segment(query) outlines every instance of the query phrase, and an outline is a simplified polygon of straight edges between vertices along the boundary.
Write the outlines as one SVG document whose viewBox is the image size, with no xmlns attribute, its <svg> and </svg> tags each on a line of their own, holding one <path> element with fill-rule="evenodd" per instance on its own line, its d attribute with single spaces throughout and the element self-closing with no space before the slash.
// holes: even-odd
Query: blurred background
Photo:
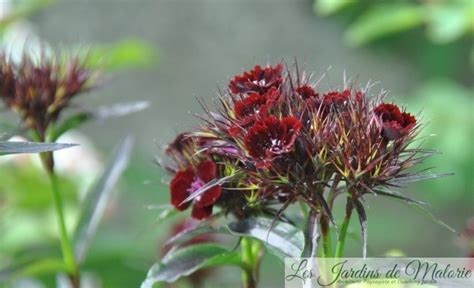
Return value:
<svg viewBox="0 0 474 288">
<path fill-rule="evenodd" d="M 406 106 L 410 113 L 420 113 L 426 126 L 424 147 L 441 151 L 426 164 L 435 173 L 453 172 L 454 176 L 418 183 L 402 191 L 407 195 L 431 203 L 430 211 L 461 233 L 465 232 L 468 219 L 474 215 L 474 150 L 473 81 L 474 53 L 473 42 L 474 20 L 474 0 L 447 1 L 435 0 L 426 1 L 252 0 L 88 1 L 0 0 L 0 35 L 3 46 L 11 53 L 21 55 L 24 46 L 33 47 L 44 42 L 55 48 L 88 49 L 103 56 L 107 65 L 100 88 L 76 99 L 77 106 L 90 107 L 131 100 L 148 100 L 151 104 L 150 108 L 136 114 L 99 123 L 90 123 L 61 140 L 82 144 L 61 157 L 61 168 L 71 224 L 74 220 L 82 195 L 73 191 L 85 191 L 96 179 L 111 148 L 127 134 L 134 134 L 136 142 L 131 163 L 119 185 L 117 196 L 110 205 L 91 248 L 84 270 L 104 287 L 138 287 L 152 263 L 159 259 L 161 243 L 168 237 L 169 225 L 179 219 L 158 223 L 159 211 L 150 208 L 169 202 L 165 174 L 153 162 L 156 156 L 161 157 L 161 148 L 179 132 L 192 128 L 198 122 L 192 113 L 202 113 L 195 97 L 202 97 L 211 104 L 219 87 L 225 87 L 229 78 L 258 64 L 285 62 L 291 64 L 296 57 L 300 66 L 318 77 L 328 71 L 321 87 L 340 87 L 344 73 L 357 79 L 358 83 L 377 82 L 374 92 L 384 89 L 389 91 L 388 99 Z M 57 254 L 53 214 L 49 202 L 49 186 L 33 156 L 2 159 L 0 166 L 0 267 L 33 253 L 44 253 L 48 248 Z M 381 256 L 388 253 L 412 256 L 461 257 L 472 253 L 467 236 L 458 237 L 410 207 L 401 203 L 367 197 L 369 205 L 369 256 Z M 283 274 L 283 266 L 269 254 L 263 264 L 261 287 L 281 287 Z M 240 276 L 236 269 L 224 269 L 225 273 L 214 274 L 211 286 L 238 287 Z M 51 287 L 54 277 L 45 274 L 40 280 L 29 279 L 2 285 L 38 285 L 30 287 Z M 348 256 L 359 256 L 361 252 L 358 223 L 352 221 L 353 240 L 349 245 Z M 13 114 L 1 113 L 1 122 L 19 123 Z M 51 222 L 50 229 L 43 229 L 46 221 Z"/>
</svg>

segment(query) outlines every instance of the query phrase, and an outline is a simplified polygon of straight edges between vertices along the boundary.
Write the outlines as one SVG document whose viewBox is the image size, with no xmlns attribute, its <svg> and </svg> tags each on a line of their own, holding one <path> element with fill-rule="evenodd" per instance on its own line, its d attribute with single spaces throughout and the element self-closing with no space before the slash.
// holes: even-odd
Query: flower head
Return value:
<svg viewBox="0 0 474 288">
<path fill-rule="evenodd" d="M 316 92 L 311 86 L 307 85 L 302 85 L 304 86 L 300 86 L 295 89 L 296 93 L 304 100 L 311 99 L 315 99 L 319 98 L 319 93 Z"/>
<path fill-rule="evenodd" d="M 333 106 L 338 106 L 342 105 L 348 101 L 351 95 L 351 91 L 346 89 L 342 91 L 330 91 L 323 95 L 323 105 L 328 106 L 335 105 Z"/>
<path fill-rule="evenodd" d="M 200 189 L 209 182 L 215 179 L 217 174 L 216 164 L 209 160 L 203 160 L 197 164 L 195 168 L 191 166 L 176 173 L 170 184 L 171 200 L 172 205 L 177 209 L 182 211 L 187 209 L 192 203 L 192 217 L 199 220 L 209 217 L 212 213 L 212 209 L 214 204 L 219 198 L 221 194 L 221 186 L 215 186 L 207 190 L 196 198 L 192 202 L 185 202 L 190 195 Z"/>
<path fill-rule="evenodd" d="M 384 137 L 388 140 L 394 140 L 399 138 L 405 135 L 415 126 L 416 122 L 416 118 L 412 115 L 405 112 L 401 112 L 397 105 L 385 103 L 382 103 L 374 109 L 374 113 L 381 118 L 383 127 L 383 133 Z"/>
<path fill-rule="evenodd" d="M 246 148 L 251 156 L 258 159 L 271 159 L 275 156 L 284 153 L 286 153 L 291 150 L 302 126 L 298 119 L 294 117 L 286 117 L 279 119 L 272 115 L 257 121 L 249 130 L 244 140 Z"/>
<path fill-rule="evenodd" d="M 238 119 L 242 119 L 251 117 L 259 114 L 265 111 L 266 109 L 265 105 L 267 104 L 267 99 L 265 96 L 258 93 L 253 93 L 241 101 L 237 101 L 234 105 L 235 114 Z"/>
<path fill-rule="evenodd" d="M 239 219 L 263 214 L 281 218 L 285 209 L 297 200 L 306 203 L 308 207 L 334 223 L 332 215 L 332 204 L 337 196 L 349 193 L 350 207 L 356 207 L 358 213 L 364 214 L 359 199 L 367 194 L 390 195 L 380 189 L 390 189 L 405 178 L 418 176 L 411 168 L 431 155 L 425 150 L 407 148 L 417 135 L 416 119 L 393 104 L 381 103 L 382 94 L 370 99 L 369 87 L 364 89 L 352 88 L 354 83 L 344 83 L 343 88 L 329 91 L 318 91 L 306 77 L 299 78 L 303 73 L 284 73 L 282 65 L 262 67 L 257 65 L 253 70 L 234 77 L 229 84 L 229 90 L 220 96 L 221 107 L 215 113 L 205 109 L 204 121 L 185 137 L 172 145 L 179 157 L 172 157 L 179 167 L 171 184 L 172 204 L 182 211 L 193 204 L 193 216 L 200 220 L 212 214 L 212 207 L 217 206 L 225 214 L 232 214 Z M 205 177 L 200 175 L 203 166 L 213 173 Z M 192 200 L 183 204 L 184 199 Z"/>
<path fill-rule="evenodd" d="M 233 94 L 242 93 L 254 92 L 263 93 L 272 87 L 279 87 L 283 80 L 282 76 L 283 66 L 282 64 L 278 64 L 274 67 L 268 66 L 263 68 L 257 64 L 250 72 L 245 72 L 241 75 L 236 76 L 230 81 L 229 88 Z"/>
<path fill-rule="evenodd" d="M 78 94 L 90 88 L 88 83 L 92 76 L 92 72 L 86 68 L 79 59 L 70 59 L 67 63 L 63 64 L 57 61 L 48 59 L 41 59 L 37 61 L 25 55 L 20 63 L 14 63 L 5 57 L 5 55 L 0 55 L 0 97 L 7 106 L 19 114 L 28 128 L 35 130 L 42 137 L 49 125 L 57 120 L 63 109 L 69 105 L 72 98 Z"/>
</svg>

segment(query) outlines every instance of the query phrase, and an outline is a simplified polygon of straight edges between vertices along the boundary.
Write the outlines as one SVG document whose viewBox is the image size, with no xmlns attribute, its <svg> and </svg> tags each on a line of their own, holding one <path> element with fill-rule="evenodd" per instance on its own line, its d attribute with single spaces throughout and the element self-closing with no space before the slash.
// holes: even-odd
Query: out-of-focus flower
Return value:
<svg viewBox="0 0 474 288">
<path fill-rule="evenodd" d="M 230 81 L 229 88 L 233 94 L 242 93 L 254 92 L 263 93 L 272 87 L 278 88 L 284 79 L 282 77 L 283 65 L 279 64 L 274 67 L 268 66 L 263 68 L 257 64 L 254 69 L 248 72 L 245 72 L 241 75 L 236 76 Z"/>
<path fill-rule="evenodd" d="M 44 55 L 37 60 L 25 54 L 19 63 L 15 63 L 2 54 L 0 58 L 0 97 L 7 107 L 19 114 L 27 127 L 37 132 L 39 136 L 43 138 L 46 131 L 50 124 L 56 121 L 65 107 L 69 105 L 72 98 L 78 94 L 87 90 L 90 88 L 90 81 L 93 73 L 85 67 L 79 58 L 72 58 L 63 63 L 57 58 L 47 59 Z"/>
<path fill-rule="evenodd" d="M 209 182 L 215 179 L 217 174 L 215 163 L 209 160 L 203 160 L 194 168 L 190 166 L 186 170 L 180 171 L 176 174 L 170 184 L 171 200 L 172 205 L 179 210 L 185 210 L 190 206 L 191 202 L 183 203 L 192 193 L 197 191 Z M 194 199 L 192 203 L 192 217 L 200 220 L 209 217 L 212 213 L 212 209 L 214 204 L 221 195 L 221 187 L 216 186 L 209 189 L 201 195 Z"/>
<path fill-rule="evenodd" d="M 319 93 L 316 92 L 311 86 L 307 85 L 303 85 L 295 89 L 296 93 L 304 100 L 311 99 L 315 99 L 319 98 Z"/>
<path fill-rule="evenodd" d="M 323 105 L 326 106 L 332 106 L 330 105 L 338 106 L 342 105 L 348 101 L 351 94 L 350 90 L 345 89 L 342 92 L 338 91 L 331 91 L 323 95 Z"/>
</svg>

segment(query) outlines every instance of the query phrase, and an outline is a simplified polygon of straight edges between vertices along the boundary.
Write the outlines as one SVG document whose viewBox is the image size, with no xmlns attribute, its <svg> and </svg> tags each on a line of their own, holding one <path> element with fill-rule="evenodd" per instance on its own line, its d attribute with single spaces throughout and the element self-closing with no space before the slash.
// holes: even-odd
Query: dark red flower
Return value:
<svg viewBox="0 0 474 288">
<path fill-rule="evenodd" d="M 283 66 L 282 64 L 279 64 L 274 67 L 268 66 L 264 68 L 258 65 L 255 66 L 254 69 L 248 72 L 245 72 L 241 75 L 237 75 L 231 80 L 229 84 L 229 88 L 233 94 L 242 93 L 254 92 L 263 93 L 272 87 L 279 87 L 283 80 L 282 76 Z"/>
<path fill-rule="evenodd" d="M 345 90 L 341 92 L 339 91 L 331 91 L 323 95 L 323 105 L 326 106 L 334 105 L 339 106 L 344 104 L 345 102 L 349 100 L 351 94 L 350 90 Z"/>
<path fill-rule="evenodd" d="M 249 96 L 242 100 L 235 103 L 234 108 L 235 113 L 237 118 L 241 119 L 261 113 L 265 112 L 266 108 L 265 104 L 267 103 L 267 99 L 265 96 L 258 93 L 251 93 Z"/>
<path fill-rule="evenodd" d="M 191 165 L 185 170 L 180 171 L 175 175 L 170 184 L 171 198 L 171 204 L 177 209 L 181 211 L 186 210 L 191 205 L 191 201 L 189 202 L 183 203 L 192 193 L 200 189 L 207 183 L 216 178 L 217 174 L 217 168 L 214 162 L 207 160 L 202 160 L 194 169 Z M 209 217 L 212 213 L 213 204 L 218 200 L 221 194 L 221 186 L 214 186 L 203 193 L 192 201 L 193 206 L 192 211 L 192 217 L 199 220 Z"/>
<path fill-rule="evenodd" d="M 315 99 L 319 98 L 319 93 L 315 92 L 315 91 L 311 86 L 307 85 L 304 85 L 297 88 L 296 89 L 296 93 L 301 96 L 302 99 L 304 100 L 311 99 Z"/>
<path fill-rule="evenodd" d="M 300 122 L 297 118 L 291 116 L 282 118 L 281 120 L 272 115 L 271 115 L 256 122 L 250 129 L 244 140 L 245 145 L 251 157 L 271 159 L 276 155 L 288 152 L 292 147 L 296 138 L 297 137 L 302 126 Z"/>
<path fill-rule="evenodd" d="M 402 112 L 397 105 L 387 103 L 383 103 L 374 108 L 374 113 L 381 118 L 383 127 L 383 136 L 388 140 L 394 140 L 399 138 L 407 134 L 416 124 L 416 120 L 414 116 L 406 112 Z"/>
</svg>

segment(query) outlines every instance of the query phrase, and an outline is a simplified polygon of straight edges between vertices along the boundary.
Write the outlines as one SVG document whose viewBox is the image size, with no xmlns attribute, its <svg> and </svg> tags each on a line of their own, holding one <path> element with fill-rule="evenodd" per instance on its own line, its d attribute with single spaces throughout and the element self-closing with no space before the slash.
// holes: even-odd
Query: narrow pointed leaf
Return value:
<svg viewBox="0 0 474 288">
<path fill-rule="evenodd" d="M 317 246 L 319 238 L 319 226 L 318 221 L 319 215 L 312 210 L 307 220 L 307 221 L 304 233 L 304 248 L 301 257 L 308 258 L 313 257 L 318 249 Z"/>
<path fill-rule="evenodd" d="M 321 205 L 323 213 L 328 217 L 335 230 L 337 237 L 339 237 L 339 232 L 338 227 L 335 221 L 330 208 L 327 202 L 322 195 L 318 193 L 314 193 L 314 196 L 316 196 L 318 203 Z"/>
<path fill-rule="evenodd" d="M 367 254 L 368 231 L 367 228 L 368 228 L 367 221 L 367 217 L 364 206 L 363 205 L 358 199 L 353 199 L 353 202 L 359 217 L 359 221 L 361 226 L 362 239 L 363 243 L 363 258 L 366 258 Z"/>
<path fill-rule="evenodd" d="M 422 205 L 428 205 L 427 203 L 422 201 L 410 198 L 402 195 L 394 191 L 383 191 L 375 189 L 374 191 L 376 195 L 380 195 L 382 196 L 394 198 L 399 200 L 403 200 L 409 203 L 414 203 Z"/>
<path fill-rule="evenodd" d="M 415 203 L 409 206 L 411 206 L 415 208 L 415 209 L 429 218 L 435 223 L 443 227 L 453 233 L 457 235 L 460 235 L 456 230 L 449 225 L 443 221 L 439 219 L 435 216 L 429 211 L 423 207 Z"/>
<path fill-rule="evenodd" d="M 99 223 L 108 204 L 113 194 L 114 187 L 128 164 L 130 154 L 133 144 L 131 136 L 127 137 L 117 146 L 109 160 L 105 170 L 95 187 L 89 193 L 85 200 L 81 216 L 76 229 L 75 238 L 75 256 L 78 263 L 83 262 L 86 256 L 87 251 L 91 241 L 96 233 Z"/>
<path fill-rule="evenodd" d="M 304 233 L 298 228 L 290 224 L 279 221 L 274 224 L 271 218 L 258 217 L 247 219 L 237 222 L 233 222 L 228 225 L 228 228 L 232 234 L 240 236 L 249 236 L 261 240 L 264 244 L 272 253 L 281 258 L 288 257 L 301 257 L 304 247 Z"/>
<path fill-rule="evenodd" d="M 97 108 L 97 110 L 92 112 L 94 118 L 98 120 L 104 120 L 109 118 L 113 118 L 120 117 L 137 112 L 141 111 L 149 107 L 149 101 L 132 101 L 134 102 L 129 102 L 117 103 L 110 106 Z"/>
<path fill-rule="evenodd" d="M 198 244 L 170 251 L 162 260 L 151 267 L 144 282 L 142 283 L 141 288 L 152 288 L 155 283 L 164 282 L 171 283 L 184 276 L 187 276 L 198 270 L 209 267 L 227 265 L 241 265 L 240 255 L 236 252 L 232 252 L 220 246 L 213 244 Z"/>
<path fill-rule="evenodd" d="M 174 246 L 180 245 L 189 241 L 196 237 L 201 235 L 215 233 L 228 234 L 229 232 L 222 224 L 212 223 L 207 220 L 205 220 L 200 222 L 196 225 L 182 231 L 171 238 L 164 244 L 165 247 Z"/>
<path fill-rule="evenodd" d="M 38 153 L 51 151 L 55 151 L 72 147 L 77 146 L 77 144 L 49 143 L 22 142 L 0 141 L 0 155 L 12 154 L 31 153 Z"/>
<path fill-rule="evenodd" d="M 443 173 L 439 174 L 429 173 L 431 174 L 415 175 L 409 175 L 404 177 L 396 178 L 393 180 L 389 181 L 389 184 L 397 185 L 409 183 L 416 182 L 429 179 L 434 179 L 447 176 L 451 176 L 455 174 L 451 173 Z"/>
</svg>

